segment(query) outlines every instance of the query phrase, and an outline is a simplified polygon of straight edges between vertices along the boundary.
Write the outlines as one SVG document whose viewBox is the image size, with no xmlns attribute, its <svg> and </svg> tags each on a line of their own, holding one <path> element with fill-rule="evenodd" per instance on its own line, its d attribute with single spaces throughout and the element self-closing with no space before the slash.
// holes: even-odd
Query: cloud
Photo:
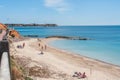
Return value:
<svg viewBox="0 0 120 80">
<path fill-rule="evenodd" d="M 59 12 L 63 12 L 68 10 L 68 3 L 65 2 L 65 0 L 44 0 L 45 2 L 45 4 L 44 4 L 46 7 L 54 9 Z"/>
</svg>

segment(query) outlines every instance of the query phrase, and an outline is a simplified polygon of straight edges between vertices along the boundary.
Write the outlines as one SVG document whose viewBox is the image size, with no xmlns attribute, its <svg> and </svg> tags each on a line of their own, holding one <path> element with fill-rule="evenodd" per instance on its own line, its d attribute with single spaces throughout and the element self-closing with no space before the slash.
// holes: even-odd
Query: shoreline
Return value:
<svg viewBox="0 0 120 80">
<path fill-rule="evenodd" d="M 77 54 L 77 53 L 66 50 L 64 50 L 57 48 L 53 47 L 49 45 L 49 47 L 53 48 L 54 49 L 58 50 L 65 53 L 75 56 L 83 57 L 87 59 L 91 59 L 91 60 L 100 62 L 106 64 L 113 66 L 118 67 L 120 68 L 120 65 L 118 65 L 104 61 L 97 59 L 96 59 L 89 57 L 79 54 Z"/>
<path fill-rule="evenodd" d="M 59 38 L 48 38 L 50 39 L 42 38 L 31 38 L 28 40 L 24 40 L 19 42 L 15 42 L 14 45 L 15 46 L 24 42 L 26 42 L 27 46 L 26 47 L 23 51 L 19 49 L 16 48 L 16 49 L 19 53 L 15 54 L 18 56 L 21 56 L 32 57 L 30 58 L 38 62 L 41 62 L 53 68 L 54 66 L 55 70 L 61 71 L 65 73 L 70 76 L 72 76 L 74 72 L 78 71 L 82 72 L 86 72 L 87 75 L 89 80 L 94 80 L 104 78 L 103 80 L 120 80 L 120 66 L 118 66 L 111 64 L 98 60 L 84 56 L 77 54 L 76 54 L 72 52 L 59 49 L 52 46 L 48 45 L 49 42 L 55 40 L 59 40 Z M 47 49 L 45 50 L 43 55 L 39 55 L 37 54 L 40 50 L 37 45 L 39 43 L 41 43 L 41 45 L 47 45 Z M 75 80 L 73 79 L 67 79 L 70 80 Z M 24 52 L 25 52 L 25 54 L 21 54 Z M 31 52 L 32 50 L 34 52 Z M 58 80 L 60 79 L 55 79 Z M 29 51 L 30 49 L 31 51 Z"/>
<path fill-rule="evenodd" d="M 74 56 L 84 57 L 88 59 L 89 59 L 103 63 L 113 66 L 118 67 L 120 68 L 120 65 L 119 65 L 112 63 L 111 63 L 97 59 L 96 59 L 89 57 L 79 54 L 78 54 L 74 52 L 68 51 L 70 50 L 65 50 L 57 48 L 54 47 L 48 44 L 49 47 L 55 49 L 59 51 L 61 51 L 65 53 L 70 54 Z M 59 37 L 57 40 L 66 40 L 64 39 L 59 39 Z M 46 42 L 49 43 L 50 43 L 50 41 Z M 55 40 L 51 40 L 54 41 L 55 41 Z"/>
<path fill-rule="evenodd" d="M 96 59 L 89 57 L 85 56 L 72 52 L 70 52 L 70 51 L 57 48 L 54 47 L 48 44 L 49 43 L 50 43 L 50 41 L 60 40 L 64 40 L 65 39 L 55 38 L 51 39 L 53 40 L 48 40 L 47 43 L 45 40 L 45 44 L 46 42 L 47 44 L 48 47 L 53 49 L 54 50 L 58 50 L 56 51 L 61 52 L 65 54 L 73 56 L 79 58 L 83 58 L 89 61 L 89 60 L 94 63 L 95 61 L 95 63 L 99 63 L 100 66 L 105 66 L 106 67 L 110 66 L 112 68 L 116 69 L 120 71 L 120 66 L 118 65 L 117 65 L 110 63 L 97 59 Z M 43 41 L 44 42 L 44 38 Z M 119 77 L 120 77 L 120 76 L 119 75 Z"/>
</svg>

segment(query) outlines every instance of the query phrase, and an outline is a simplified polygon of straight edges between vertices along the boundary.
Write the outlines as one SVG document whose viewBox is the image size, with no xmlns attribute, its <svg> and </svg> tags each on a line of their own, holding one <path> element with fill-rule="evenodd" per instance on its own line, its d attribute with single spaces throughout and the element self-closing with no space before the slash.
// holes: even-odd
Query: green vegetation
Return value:
<svg viewBox="0 0 120 80">
<path fill-rule="evenodd" d="M 33 79 L 29 77 L 25 77 L 25 80 L 33 80 Z"/>
<path fill-rule="evenodd" d="M 12 80 L 34 80 L 31 78 L 26 76 L 25 71 L 22 67 L 19 66 L 13 56 L 10 57 L 11 68 L 11 72 Z"/>
</svg>

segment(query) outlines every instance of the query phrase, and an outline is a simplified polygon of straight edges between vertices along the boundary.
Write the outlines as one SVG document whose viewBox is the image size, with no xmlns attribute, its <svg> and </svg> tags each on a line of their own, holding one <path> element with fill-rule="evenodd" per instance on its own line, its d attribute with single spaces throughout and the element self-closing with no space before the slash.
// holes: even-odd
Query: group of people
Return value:
<svg viewBox="0 0 120 80">
<path fill-rule="evenodd" d="M 81 72 L 75 72 L 73 76 L 73 77 L 77 77 L 78 79 L 85 78 L 87 77 L 84 71 L 83 75 Z"/>
<path fill-rule="evenodd" d="M 39 43 L 38 46 L 41 47 L 41 50 L 46 50 L 47 46 L 45 44 L 44 46 Z"/>
<path fill-rule="evenodd" d="M 41 53 L 39 54 L 44 54 L 43 51 L 47 49 L 47 46 L 45 44 L 44 46 L 39 43 L 38 42 L 39 49 L 40 47 Z"/>
<path fill-rule="evenodd" d="M 17 48 L 24 48 L 25 47 L 25 43 L 21 44 L 23 45 L 17 45 Z"/>
</svg>

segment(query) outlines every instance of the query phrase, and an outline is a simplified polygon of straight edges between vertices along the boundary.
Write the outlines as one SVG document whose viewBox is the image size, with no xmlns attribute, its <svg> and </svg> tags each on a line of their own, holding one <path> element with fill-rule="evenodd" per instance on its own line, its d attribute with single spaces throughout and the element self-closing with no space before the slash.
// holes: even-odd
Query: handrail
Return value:
<svg viewBox="0 0 120 80">
<path fill-rule="evenodd" d="M 9 58 L 8 53 L 9 52 L 4 52 L 2 55 L 1 61 L 0 72 L 0 80 L 11 80 L 10 73 L 9 61 L 8 56 Z"/>
<path fill-rule="evenodd" d="M 2 39 L 0 41 L 0 80 L 11 80 L 11 74 L 10 61 L 9 47 L 9 41 L 8 43 L 7 37 L 8 31 L 6 31 L 4 35 L 2 34 L 0 35 Z"/>
</svg>

